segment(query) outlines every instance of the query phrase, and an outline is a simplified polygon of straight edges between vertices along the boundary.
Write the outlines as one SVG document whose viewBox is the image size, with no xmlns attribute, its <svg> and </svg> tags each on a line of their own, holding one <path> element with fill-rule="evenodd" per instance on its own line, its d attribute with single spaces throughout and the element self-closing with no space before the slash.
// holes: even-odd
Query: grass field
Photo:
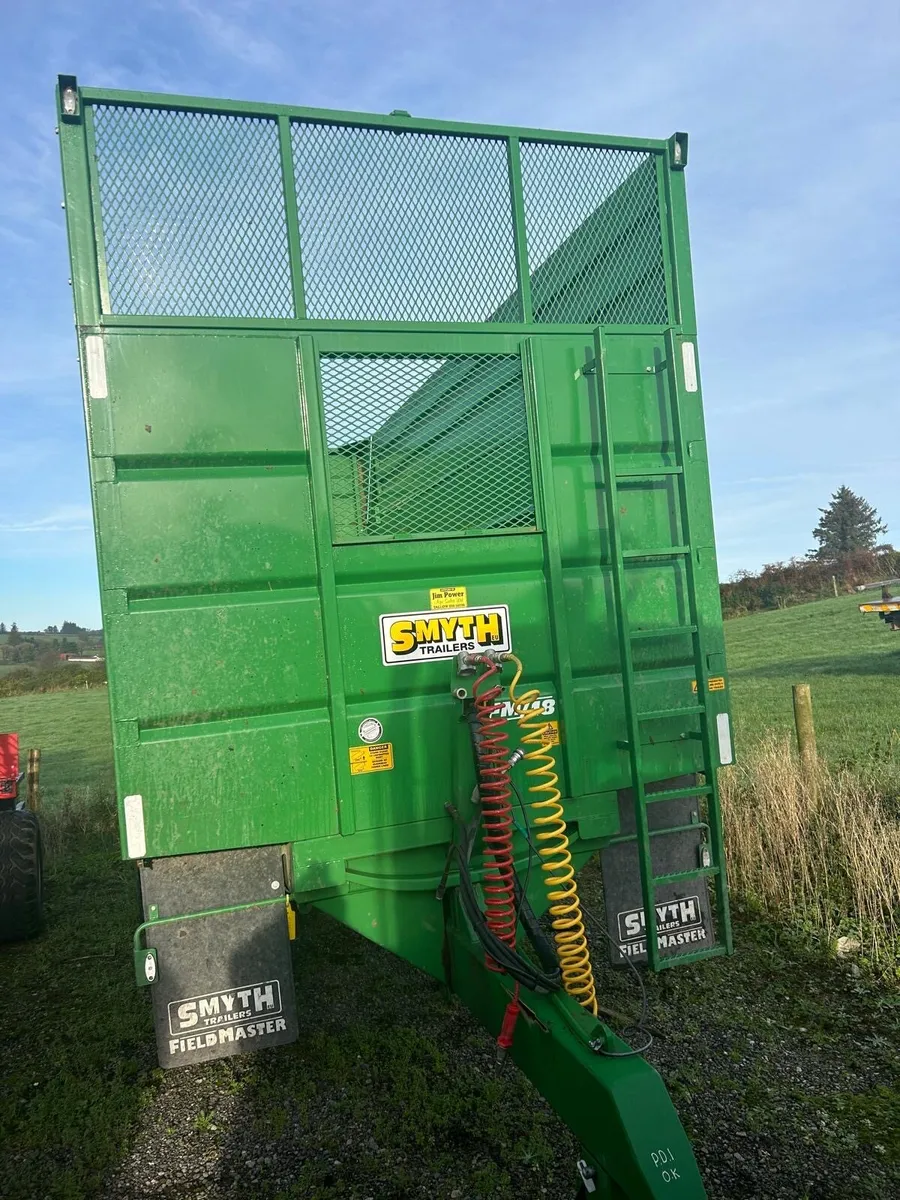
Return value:
<svg viewBox="0 0 900 1200">
<path fill-rule="evenodd" d="M 0 730 L 18 732 L 21 752 L 33 747 L 41 749 L 41 789 L 44 802 L 52 806 L 66 787 L 92 787 L 110 790 L 114 785 L 109 709 L 106 687 L 84 690 L 30 694 L 0 699 Z"/>
<path fill-rule="evenodd" d="M 313 911 L 302 918 L 294 958 L 301 1015 L 301 1040 L 286 1049 L 166 1074 L 157 1069 L 147 995 L 134 988 L 129 941 L 138 916 L 132 864 L 120 863 L 113 833 L 85 836 L 76 828 L 71 840 L 51 838 L 47 933 L 30 944 L 0 947 L 0 982 L 6 1006 L 0 1058 L 0 1194 L 4 1200 L 271 1197 L 295 1200 L 399 1200 L 420 1195 L 508 1200 L 520 1195 L 572 1195 L 575 1145 L 569 1133 L 516 1071 L 496 1077 L 490 1040 L 454 999 L 404 963 Z M 900 1195 L 897 1070 L 900 1011 L 896 990 L 833 962 L 738 902 L 735 917 L 738 954 L 648 979 L 654 1046 L 648 1056 L 661 1071 L 693 1141 L 712 1200 L 842 1200 L 847 1195 L 883 1200 Z M 755 747 L 768 730 L 791 730 L 791 683 L 811 683 L 821 751 L 839 761 L 892 763 L 895 689 L 900 645 L 878 620 L 861 616 L 851 598 L 729 621 L 727 633 L 738 752 Z M 0 729 L 19 730 L 23 747 L 40 746 L 47 826 L 70 808 L 73 793 L 99 796 L 113 787 L 106 690 L 95 690 L 0 699 Z M 603 950 L 595 946 L 601 994 L 610 1006 L 628 1013 L 637 1003 L 631 977 L 602 964 Z M 591 866 L 582 879 L 587 903 L 601 904 L 598 872 Z"/>
<path fill-rule="evenodd" d="M 863 597 L 856 596 L 820 601 L 779 611 L 756 614 L 726 622 L 727 660 L 731 683 L 736 751 L 759 741 L 765 730 L 791 731 L 793 727 L 791 684 L 810 683 L 819 750 L 833 762 L 848 762 L 864 767 L 876 764 L 900 768 L 900 632 L 895 636 L 875 614 L 859 614 L 858 606 Z"/>
</svg>

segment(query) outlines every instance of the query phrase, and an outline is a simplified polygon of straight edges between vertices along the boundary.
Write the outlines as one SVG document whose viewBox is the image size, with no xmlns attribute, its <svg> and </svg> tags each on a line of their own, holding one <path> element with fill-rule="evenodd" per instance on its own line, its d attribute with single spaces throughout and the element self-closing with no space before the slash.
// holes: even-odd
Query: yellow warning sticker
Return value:
<svg viewBox="0 0 900 1200">
<path fill-rule="evenodd" d="M 351 774 L 355 775 L 392 770 L 394 766 L 392 743 L 378 743 L 378 744 L 354 746 L 350 747 L 349 752 Z"/>
<path fill-rule="evenodd" d="M 547 722 L 542 731 L 542 740 L 545 747 L 555 746 L 560 744 L 560 739 L 559 722 L 555 720 Z"/>
<path fill-rule="evenodd" d="M 724 691 L 726 686 L 724 677 L 710 677 L 708 683 L 708 688 L 709 692 Z M 692 692 L 696 694 L 698 689 L 696 680 L 692 680 Z"/>
<path fill-rule="evenodd" d="M 430 589 L 430 606 L 432 610 L 439 610 L 460 608 L 464 609 L 468 607 L 466 587 L 456 587 L 439 587 Z"/>
</svg>

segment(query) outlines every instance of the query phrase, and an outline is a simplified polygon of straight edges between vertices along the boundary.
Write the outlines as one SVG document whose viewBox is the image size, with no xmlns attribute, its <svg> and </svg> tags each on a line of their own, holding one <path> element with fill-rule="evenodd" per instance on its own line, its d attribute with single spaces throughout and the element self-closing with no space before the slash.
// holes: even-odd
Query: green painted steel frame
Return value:
<svg viewBox="0 0 900 1200">
<path fill-rule="evenodd" d="M 676 881 L 672 876 L 654 877 L 648 811 L 649 797 L 644 785 L 641 727 L 651 716 L 638 708 L 632 644 L 634 637 L 629 618 L 625 576 L 625 557 L 616 515 L 619 510 L 619 487 L 608 393 L 607 353 L 604 332 L 599 326 L 594 332 L 594 363 L 590 369 L 596 380 L 596 394 L 601 426 L 601 447 L 619 647 L 636 831 L 634 839 L 637 843 L 641 890 L 646 918 L 648 964 L 654 970 L 681 964 L 686 958 L 698 959 L 732 951 L 733 941 L 727 888 L 722 819 L 709 706 L 709 664 L 698 607 L 695 565 L 694 506 L 684 478 L 690 454 L 681 411 L 682 382 L 677 351 L 682 342 L 672 329 L 665 334 L 665 370 L 672 399 L 671 411 L 675 464 L 659 473 L 672 479 L 677 495 L 676 504 L 683 547 L 671 547 L 671 554 L 683 560 L 697 699 L 693 710 L 699 722 L 705 784 L 695 789 L 680 789 L 685 796 L 704 795 L 709 813 L 709 822 L 699 822 L 692 828 L 708 830 L 714 862 L 711 866 L 679 873 L 679 879 L 712 878 L 716 894 L 716 921 L 722 937 L 722 944 L 686 955 L 663 957 L 659 951 L 656 910 L 656 884 Z"/>
<path fill-rule="evenodd" d="M 77 113 L 66 115 L 61 104 L 62 84 L 78 87 L 73 77 L 61 77 L 57 95 L 76 318 L 82 330 L 104 329 L 139 332 L 202 331 L 298 335 L 300 349 L 301 399 L 311 451 L 313 521 L 321 567 L 323 606 L 328 630 L 336 625 L 337 599 L 328 513 L 320 502 L 330 491 L 321 411 L 311 396 L 319 393 L 318 352 L 449 352 L 470 349 L 476 335 L 478 347 L 521 351 L 527 377 L 528 421 L 533 430 L 532 455 L 539 529 L 558 527 L 545 407 L 534 400 L 544 386 L 541 339 L 557 334 L 594 336 L 593 325 L 545 325 L 533 322 L 520 155 L 520 141 L 642 151 L 654 155 L 670 326 L 614 326 L 616 334 L 694 336 L 695 326 L 683 172 L 687 151 L 687 135 L 677 134 L 668 139 L 635 139 L 420 119 L 402 115 L 360 114 L 291 106 L 268 105 L 88 88 L 79 89 Z M 290 131 L 293 120 L 369 128 L 464 135 L 500 140 L 506 143 L 521 321 L 508 323 L 423 322 L 308 320 L 304 317 L 304 287 Z M 110 313 L 102 232 L 92 115 L 97 104 L 258 117 L 277 122 L 295 319 L 125 316 Z M 345 743 L 346 716 L 340 651 L 326 631 L 325 642 L 336 768 L 340 836 L 347 837 L 356 832 Z M 564 692 L 570 693 L 573 683 L 568 629 L 562 617 L 563 573 L 557 536 L 547 539 L 547 574 L 551 600 L 551 629 Z M 573 729 L 569 748 L 576 775 L 581 757 Z M 721 846 L 720 819 L 713 817 L 712 842 Z M 571 782 L 573 795 L 585 790 L 577 778 Z M 672 372 L 673 395 L 677 396 L 677 380 Z M 104 554 L 98 538 L 98 558 Z"/>
<path fill-rule="evenodd" d="M 571 1129 L 584 1148 L 586 1160 L 596 1171 L 596 1193 L 600 1200 L 701 1200 L 706 1194 L 693 1152 L 663 1083 L 657 1072 L 609 1029 L 562 993 L 547 995 L 521 993 L 522 1009 L 510 1055 Z M 506 977 L 485 970 L 484 954 L 462 914 L 455 892 L 445 897 L 446 931 L 445 961 L 451 986 L 494 1036 L 498 1034 L 511 993 Z"/>
<path fill-rule="evenodd" d="M 559 524 L 553 494 L 546 410 L 534 400 L 544 385 L 541 339 L 557 334 L 594 336 L 592 325 L 552 325 L 533 322 L 519 147 L 522 141 L 636 150 L 655 155 L 658 197 L 663 228 L 662 248 L 671 326 L 615 326 L 617 335 L 631 333 L 694 336 L 695 328 L 683 171 L 687 148 L 686 135 L 678 134 L 667 140 L 623 138 L 418 119 L 402 115 L 364 114 L 86 88 L 78 90 L 78 113 L 67 116 L 61 104 L 62 83 L 77 87 L 75 79 L 64 77 L 57 92 L 76 318 L 80 328 L 149 332 L 210 330 L 274 334 L 289 332 L 299 335 L 303 415 L 311 447 L 313 517 L 322 572 L 323 605 L 332 628 L 337 605 L 328 512 L 318 504 L 331 488 L 323 460 L 325 443 L 321 412 L 309 396 L 319 392 L 317 352 L 323 351 L 441 352 L 471 348 L 475 335 L 479 346 L 521 350 L 528 379 L 528 420 L 533 429 L 532 450 L 539 528 L 551 529 Z M 467 135 L 498 139 L 506 142 L 519 294 L 523 321 L 510 323 L 376 322 L 305 320 L 302 257 L 296 221 L 297 201 L 290 142 L 290 123 L 299 120 L 361 127 Z M 91 113 L 96 104 L 253 116 L 277 121 L 287 224 L 295 319 L 121 316 L 104 311 L 109 308 Z M 573 683 L 566 625 L 562 617 L 563 577 L 557 537 L 548 538 L 547 580 L 552 600 L 551 627 L 565 692 Z M 340 834 L 347 836 L 356 831 L 344 744 L 334 744 L 338 784 Z M 346 725 L 340 650 L 325 637 L 333 723 L 342 732 Z M 713 841 L 720 842 L 720 825 L 713 821 Z M 576 744 L 570 746 L 574 763 L 582 761 Z"/>
<path fill-rule="evenodd" d="M 624 138 L 419 119 L 401 115 L 364 114 L 87 88 L 79 89 L 77 113 L 64 113 L 59 86 L 57 100 L 76 322 L 83 334 L 98 330 L 140 333 L 195 332 L 295 335 L 299 348 L 300 400 L 310 459 L 312 521 L 319 564 L 329 707 L 336 776 L 337 822 L 334 834 L 293 844 L 294 894 L 339 917 L 363 912 L 371 880 L 347 859 L 445 845 L 451 838 L 450 818 L 427 819 L 382 829 L 359 828 L 348 764 L 348 716 L 341 648 L 336 641 L 338 595 L 327 498 L 329 490 L 324 423 L 319 404 L 318 354 L 323 350 L 360 351 L 377 347 L 380 353 L 515 347 L 523 357 L 539 529 L 556 532 L 562 522 L 552 479 L 554 468 L 546 407 L 536 401 L 548 388 L 545 342 L 558 334 L 593 339 L 593 324 L 545 324 L 534 321 L 520 158 L 521 141 L 638 151 L 654 155 L 669 319 L 665 325 L 613 326 L 615 334 L 657 335 L 667 340 L 670 360 L 675 338 L 696 336 L 683 170 L 688 144 L 682 133 L 665 140 Z M 506 144 L 518 296 L 522 321 L 501 323 L 314 320 L 307 319 L 290 124 L 298 120 L 376 129 L 492 138 Z M 110 314 L 91 112 L 98 104 L 267 118 L 277 124 L 294 318 L 150 317 Z M 584 1142 L 590 1162 L 597 1168 L 599 1196 L 697 1199 L 705 1194 L 690 1149 L 657 1074 L 640 1059 L 603 1058 L 589 1044 L 599 1037 L 609 1049 L 626 1049 L 609 1030 L 561 997 L 528 997 L 512 1055 Z M 443 961 L 436 937 L 412 921 L 401 944 L 383 941 L 439 978 L 450 968 L 450 984 L 493 1033 L 497 1031 L 508 998 L 505 980 L 484 970 L 483 957 L 457 907 L 452 876 L 444 907 L 447 939 Z M 547 537 L 547 585 L 552 609 L 549 628 L 564 690 L 573 690 L 570 631 L 563 616 L 564 569 L 558 536 Z M 437 907 L 429 867 L 421 877 L 383 879 L 374 886 L 415 899 L 421 909 Z M 614 835 L 610 829 L 601 837 L 572 837 L 576 864 Z M 570 781 L 573 796 L 589 792 L 575 730 L 569 736 L 570 758 L 586 779 Z M 717 854 L 721 849 L 721 823 L 716 811 L 708 823 Z M 673 1154 L 679 1174 L 665 1179 L 666 1152 Z M 724 872 L 715 880 L 720 908 L 724 900 Z M 705 687 L 708 675 L 702 662 L 697 680 Z M 111 700 L 118 685 L 111 675 Z"/>
<path fill-rule="evenodd" d="M 662 248 L 667 267 L 676 247 L 686 236 L 686 220 L 682 214 L 683 233 L 676 229 L 679 219 L 665 220 L 678 189 L 670 187 L 669 152 L 673 139 L 638 139 L 435 120 L 401 115 L 368 114 L 103 89 L 78 88 L 78 115 L 68 116 L 62 111 L 62 82 L 75 83 L 72 77 L 61 77 L 57 92 L 58 117 L 62 133 L 65 178 L 73 182 L 71 198 L 80 216 L 68 229 L 73 261 L 89 267 L 75 292 L 76 319 L 80 326 L 134 326 L 144 328 L 292 329 L 302 331 L 337 329 L 366 331 L 449 330 L 462 333 L 505 332 L 566 333 L 591 331 L 592 326 L 540 324 L 533 322 L 520 153 L 520 141 L 645 152 L 656 157 L 660 209 L 667 229 Z M 306 320 L 302 254 L 298 232 L 296 188 L 292 163 L 290 124 L 295 121 L 398 131 L 469 136 L 506 142 L 521 322 L 484 323 Z M 277 122 L 295 318 L 148 317 L 111 313 L 101 225 L 92 111 L 97 104 L 263 118 Z M 666 282 L 671 318 L 677 320 L 673 303 L 678 293 L 674 282 Z M 618 330 L 646 333 L 666 326 L 616 326 Z M 92 213 L 89 225 L 82 221 L 85 211 Z"/>
<path fill-rule="evenodd" d="M 230 115 L 278 118 L 380 129 L 455 134 L 496 138 L 526 138 L 531 141 L 591 145 L 605 148 L 634 149 L 667 155 L 671 139 L 641 139 L 510 126 L 501 126 L 415 117 L 405 114 L 376 114 L 285 105 L 272 105 L 189 96 L 81 87 L 79 93 L 82 104 L 124 105 L 148 108 L 203 112 Z"/>
</svg>

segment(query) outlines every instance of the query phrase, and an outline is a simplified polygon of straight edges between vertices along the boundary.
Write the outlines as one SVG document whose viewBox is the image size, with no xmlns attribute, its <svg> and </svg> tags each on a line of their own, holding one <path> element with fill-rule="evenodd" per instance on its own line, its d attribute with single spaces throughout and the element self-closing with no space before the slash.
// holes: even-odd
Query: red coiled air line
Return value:
<svg viewBox="0 0 900 1200">
<path fill-rule="evenodd" d="M 509 779 L 509 752 L 504 718 L 494 714 L 503 690 L 499 684 L 479 694 L 479 689 L 484 681 L 500 671 L 499 666 L 487 659 L 481 659 L 487 669 L 473 684 L 473 694 L 481 735 L 478 751 L 479 787 L 482 809 L 483 851 L 483 871 L 482 888 L 485 899 L 486 921 L 491 931 L 511 948 L 515 948 L 517 917 L 514 888 L 513 817 Z M 497 964 L 488 956 L 486 965 L 490 970 L 499 971 Z"/>
</svg>

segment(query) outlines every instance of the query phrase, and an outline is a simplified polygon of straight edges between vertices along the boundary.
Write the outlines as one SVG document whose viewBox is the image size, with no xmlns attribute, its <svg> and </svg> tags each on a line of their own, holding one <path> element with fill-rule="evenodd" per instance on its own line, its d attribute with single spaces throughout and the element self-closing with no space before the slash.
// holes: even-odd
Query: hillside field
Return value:
<svg viewBox="0 0 900 1200">
<path fill-rule="evenodd" d="M 106 686 L 92 689 L 28 694 L 0 699 L 0 731 L 18 732 L 21 757 L 31 747 L 41 748 L 41 791 L 45 804 L 51 805 L 66 786 L 110 789 L 114 786 L 109 708 Z"/>
<path fill-rule="evenodd" d="M 730 679 L 737 755 L 760 738 L 767 729 L 787 732 L 793 729 L 791 685 L 795 683 L 810 683 L 819 750 L 832 761 L 866 766 L 873 762 L 900 766 L 900 697 L 896 688 L 900 678 L 900 632 L 895 634 L 874 614 L 861 614 L 857 606 L 866 598 L 859 595 L 819 601 L 779 611 L 755 614 L 726 622 L 727 662 Z"/>
</svg>

